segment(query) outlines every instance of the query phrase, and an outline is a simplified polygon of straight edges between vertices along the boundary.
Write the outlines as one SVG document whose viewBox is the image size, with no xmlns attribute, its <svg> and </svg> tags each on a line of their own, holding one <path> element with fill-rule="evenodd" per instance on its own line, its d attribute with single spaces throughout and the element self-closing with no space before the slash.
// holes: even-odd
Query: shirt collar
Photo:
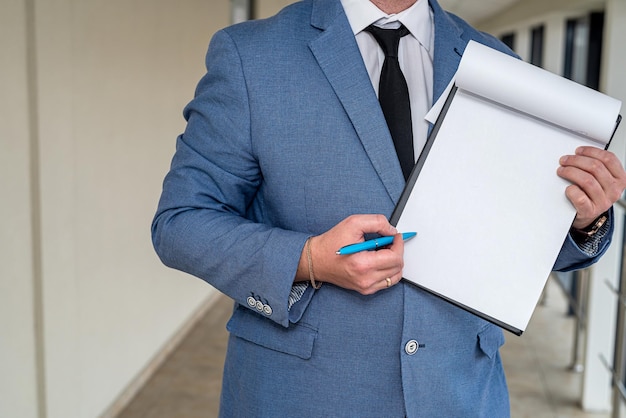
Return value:
<svg viewBox="0 0 626 418">
<path fill-rule="evenodd" d="M 421 44 L 425 49 L 430 50 L 432 33 L 433 22 L 428 0 L 419 0 L 409 8 L 399 13 L 389 15 L 380 10 L 370 0 L 340 0 L 349 21 L 353 32 L 356 35 L 371 24 L 375 23 L 380 26 L 391 24 L 398 21 L 402 23 Z"/>
</svg>

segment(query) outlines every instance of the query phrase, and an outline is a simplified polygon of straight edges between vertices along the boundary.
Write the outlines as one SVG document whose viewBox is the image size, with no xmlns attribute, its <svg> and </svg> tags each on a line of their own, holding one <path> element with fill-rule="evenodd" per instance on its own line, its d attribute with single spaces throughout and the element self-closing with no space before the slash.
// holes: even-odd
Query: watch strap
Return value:
<svg viewBox="0 0 626 418">
<path fill-rule="evenodd" d="M 591 224 L 586 227 L 582 229 L 572 228 L 570 229 L 570 233 L 575 240 L 584 242 L 592 238 L 601 228 L 607 221 L 609 216 L 608 211 L 607 211 L 594 220 Z"/>
</svg>

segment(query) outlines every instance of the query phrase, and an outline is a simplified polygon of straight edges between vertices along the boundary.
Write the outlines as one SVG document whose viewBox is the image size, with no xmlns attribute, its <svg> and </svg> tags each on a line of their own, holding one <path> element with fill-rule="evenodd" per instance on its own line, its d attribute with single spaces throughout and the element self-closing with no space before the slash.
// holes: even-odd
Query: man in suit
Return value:
<svg viewBox="0 0 626 418">
<path fill-rule="evenodd" d="M 421 118 L 450 82 L 470 38 L 510 54 L 498 40 L 475 30 L 460 19 L 443 11 L 435 0 L 304 0 L 288 7 L 270 19 L 236 25 L 214 34 L 206 60 L 207 72 L 198 85 L 195 97 L 183 112 L 189 125 L 177 141 L 177 148 L 153 224 L 153 244 L 164 263 L 203 279 L 236 301 L 228 327 L 230 338 L 225 365 L 220 414 L 225 417 L 508 417 L 508 395 L 498 350 L 505 339 L 500 329 L 402 281 L 403 241 L 397 237 L 387 249 L 344 256 L 334 254 L 341 246 L 363 240 L 366 234 L 392 235 L 397 232 L 387 221 L 406 183 L 377 95 L 383 53 L 366 26 L 396 27 L 401 23 L 411 32 L 400 41 L 399 60 L 409 87 L 415 154 L 419 153 L 430 127 Z M 554 269 L 565 270 L 589 266 L 606 250 L 612 233 L 611 204 L 618 199 L 626 183 L 623 167 L 612 153 L 586 148 L 562 159 L 559 174 L 573 183 L 566 192 L 577 210 L 575 233 L 567 238 Z"/>
</svg>

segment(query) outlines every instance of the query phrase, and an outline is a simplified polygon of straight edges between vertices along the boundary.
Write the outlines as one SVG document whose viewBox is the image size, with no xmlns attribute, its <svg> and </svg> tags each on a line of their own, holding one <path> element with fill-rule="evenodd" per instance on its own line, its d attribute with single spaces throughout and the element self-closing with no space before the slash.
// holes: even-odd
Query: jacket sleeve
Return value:
<svg viewBox="0 0 626 418">
<path fill-rule="evenodd" d="M 237 302 L 286 327 L 290 323 L 288 301 L 303 245 L 310 234 L 277 228 L 259 219 L 260 215 L 252 213 L 252 204 L 263 181 L 263 175 L 251 138 L 250 116 L 244 71 L 234 43 L 226 31 L 220 31 L 212 39 L 206 58 L 207 72 L 198 85 L 195 96 L 183 112 L 187 123 L 184 133 L 177 138 L 176 149 L 169 172 L 165 178 L 161 197 L 152 225 L 152 237 L 154 248 L 164 264 L 201 278 Z"/>
<path fill-rule="evenodd" d="M 568 234 L 553 268 L 554 271 L 559 271 L 564 272 L 576 270 L 588 267 L 598 261 L 608 248 L 611 242 L 614 228 L 614 212 L 612 207 L 609 211 L 609 219 L 592 240 L 584 245 L 577 244 L 572 237 Z"/>
</svg>

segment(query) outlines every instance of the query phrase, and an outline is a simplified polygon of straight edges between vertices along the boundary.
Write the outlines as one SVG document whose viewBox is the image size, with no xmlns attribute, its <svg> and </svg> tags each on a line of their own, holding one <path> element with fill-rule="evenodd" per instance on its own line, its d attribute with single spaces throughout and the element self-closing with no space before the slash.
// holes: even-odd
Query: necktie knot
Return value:
<svg viewBox="0 0 626 418">
<path fill-rule="evenodd" d="M 400 39 L 410 33 L 408 29 L 403 25 L 396 29 L 386 29 L 371 25 L 364 30 L 373 35 L 383 51 L 386 57 L 397 58 Z"/>
</svg>

